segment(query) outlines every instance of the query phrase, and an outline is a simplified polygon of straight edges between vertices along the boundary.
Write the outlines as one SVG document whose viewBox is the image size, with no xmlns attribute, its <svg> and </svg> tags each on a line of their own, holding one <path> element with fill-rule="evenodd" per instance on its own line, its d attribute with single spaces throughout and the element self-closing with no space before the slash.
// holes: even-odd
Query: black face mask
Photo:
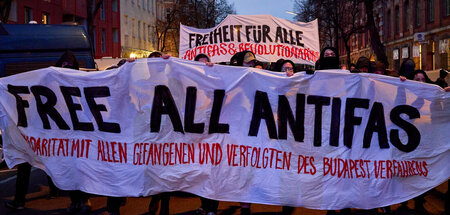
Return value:
<svg viewBox="0 0 450 215">
<path fill-rule="evenodd" d="M 329 69 L 339 69 L 339 59 L 336 57 L 325 57 L 321 59 L 320 60 L 320 70 Z"/>
<path fill-rule="evenodd" d="M 409 79 L 414 79 L 414 73 L 415 65 L 411 64 L 405 64 L 404 69 L 404 73 L 405 77 L 407 77 Z"/>
</svg>

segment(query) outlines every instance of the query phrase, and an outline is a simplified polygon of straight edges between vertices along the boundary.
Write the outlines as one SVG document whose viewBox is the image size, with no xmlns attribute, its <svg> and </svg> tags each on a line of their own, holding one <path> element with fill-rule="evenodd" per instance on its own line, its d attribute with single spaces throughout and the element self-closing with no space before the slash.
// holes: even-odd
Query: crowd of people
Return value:
<svg viewBox="0 0 450 215">
<path fill-rule="evenodd" d="M 399 77 L 400 81 L 411 80 L 438 85 L 448 92 L 450 91 L 445 79 L 448 74 L 445 70 L 440 70 L 440 76 L 437 80 L 433 81 L 428 78 L 427 73 L 422 70 L 417 70 L 413 60 L 408 59 L 403 62 L 398 72 L 387 70 L 385 65 L 379 62 L 371 61 L 367 57 L 362 57 L 357 60 L 356 64 L 350 64 L 348 68 L 339 64 L 339 58 L 338 53 L 334 47 L 326 47 L 320 52 L 320 57 L 315 66 L 316 70 L 331 70 L 343 69 L 342 72 L 359 73 L 372 73 L 380 75 L 386 75 Z M 295 63 L 286 59 L 281 59 L 272 63 L 264 63 L 257 60 L 255 54 L 250 51 L 243 51 L 235 54 L 230 60 L 229 65 L 232 66 L 251 67 L 284 73 L 289 78 L 299 71 Z M 31 166 L 29 163 L 18 164 L 18 170 L 16 182 L 16 193 L 13 201 L 5 202 L 5 207 L 16 210 L 20 210 L 24 209 L 26 199 L 25 198 L 28 188 Z M 67 209 L 67 213 L 88 213 L 91 208 L 88 194 L 78 190 L 68 191 L 71 201 L 71 203 Z M 161 193 L 152 196 L 148 209 L 150 214 L 156 214 L 160 207 L 160 215 L 164 215 L 169 214 L 169 203 L 171 193 Z M 197 210 L 197 214 L 206 215 L 213 215 L 217 213 L 219 201 L 200 197 L 201 203 L 201 207 Z M 79 66 L 75 56 L 71 51 L 67 51 L 61 56 L 60 60 L 56 63 L 56 67 L 68 68 L 78 70 Z M 126 197 L 108 197 L 107 202 L 107 210 L 111 215 L 116 214 L 120 214 L 120 207 L 126 203 Z M 415 205 L 415 210 L 422 214 L 428 213 L 423 206 L 424 202 L 424 196 L 414 197 Z M 58 197 L 60 190 L 55 186 L 50 177 L 48 177 L 48 182 L 50 189 L 49 199 Z M 203 62 L 208 66 L 214 66 L 209 57 L 205 54 L 200 54 L 195 57 L 195 61 Z M 246 215 L 251 213 L 251 203 L 241 203 L 241 214 Z M 153 52 L 147 57 L 168 59 L 171 56 L 158 52 Z M 135 59 L 123 59 L 116 65 L 110 66 L 107 70 L 117 68 L 128 62 L 133 62 Z M 282 214 L 291 214 L 295 208 L 284 206 Z M 340 214 L 352 214 L 349 208 L 340 210 Z M 385 207 L 380 210 L 387 214 L 391 212 L 390 207 Z M 448 213 L 448 195 L 445 204 L 446 213 Z M 306 74 L 314 74 L 313 70 L 305 70 Z M 327 214 L 339 214 L 335 211 L 328 211 Z M 407 207 L 403 202 L 402 207 Z"/>
</svg>

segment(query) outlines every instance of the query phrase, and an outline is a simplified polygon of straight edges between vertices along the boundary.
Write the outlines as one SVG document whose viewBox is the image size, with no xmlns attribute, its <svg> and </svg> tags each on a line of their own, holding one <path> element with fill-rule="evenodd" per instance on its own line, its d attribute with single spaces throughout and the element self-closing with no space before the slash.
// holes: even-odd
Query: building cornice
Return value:
<svg viewBox="0 0 450 215">
<path fill-rule="evenodd" d="M 450 30 L 450 25 L 448 26 L 447 26 L 435 29 L 425 32 L 415 32 L 418 33 L 423 33 L 425 37 L 426 35 L 438 33 L 442 31 Z M 414 35 L 413 35 L 400 39 L 389 42 L 385 44 L 386 46 L 389 45 L 393 45 L 399 43 L 401 43 L 409 40 L 414 39 Z"/>
</svg>

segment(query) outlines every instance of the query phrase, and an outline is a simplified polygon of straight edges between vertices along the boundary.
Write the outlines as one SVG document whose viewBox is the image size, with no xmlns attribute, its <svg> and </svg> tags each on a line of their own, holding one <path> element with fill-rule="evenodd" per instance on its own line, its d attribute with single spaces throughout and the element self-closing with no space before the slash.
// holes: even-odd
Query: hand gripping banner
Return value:
<svg viewBox="0 0 450 215">
<path fill-rule="evenodd" d="M 318 71 L 312 75 L 297 73 L 292 77 L 257 69 L 216 65 L 209 67 L 201 63 L 171 58 L 167 59 L 140 59 L 114 70 L 86 72 L 50 67 L 0 79 L 0 124 L 4 146 L 5 159 L 9 167 L 26 162 L 47 172 L 59 188 L 66 190 L 80 190 L 90 193 L 112 196 L 145 196 L 168 191 L 185 191 L 215 200 L 297 206 L 316 209 L 373 208 L 399 203 L 419 195 L 449 179 L 450 95 L 437 86 L 411 81 L 402 82 L 396 78 L 371 74 L 352 74 L 341 71 Z"/>
<path fill-rule="evenodd" d="M 198 29 L 180 24 L 180 39 L 179 56 L 183 59 L 193 60 L 195 56 L 201 53 L 206 54 L 210 57 L 212 62 L 227 62 L 235 53 L 247 50 L 252 51 L 257 56 L 257 60 L 268 62 L 275 62 L 281 58 L 301 64 L 314 65 L 319 56 L 320 52 L 318 29 L 318 21 L 316 20 L 307 23 L 299 22 L 294 22 L 268 15 L 229 15 L 217 26 L 210 29 Z"/>
</svg>

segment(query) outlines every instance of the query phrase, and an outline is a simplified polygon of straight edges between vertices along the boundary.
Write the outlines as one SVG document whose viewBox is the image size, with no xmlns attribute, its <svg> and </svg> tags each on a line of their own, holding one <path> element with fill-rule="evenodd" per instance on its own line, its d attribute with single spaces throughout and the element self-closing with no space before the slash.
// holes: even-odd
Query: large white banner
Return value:
<svg viewBox="0 0 450 215">
<path fill-rule="evenodd" d="M 259 69 L 216 65 L 209 67 L 202 63 L 171 58 L 167 59 L 140 59 L 114 70 L 94 72 L 84 72 L 52 67 L 20 74 L 0 79 L 0 124 L 4 146 L 5 158 L 9 168 L 25 161 L 47 172 L 59 188 L 66 190 L 78 189 L 90 193 L 112 196 L 144 196 L 169 191 L 185 191 L 216 200 L 298 206 L 317 209 L 372 208 L 398 203 L 413 198 L 449 179 L 450 94 L 436 86 L 412 81 L 402 82 L 396 78 L 371 74 L 352 74 L 341 71 L 317 71 L 313 76 L 298 72 L 292 77 Z"/>
<path fill-rule="evenodd" d="M 198 29 L 180 24 L 180 40 L 179 57 L 183 59 L 193 60 L 195 56 L 201 53 L 206 54 L 211 58 L 212 62 L 229 62 L 231 57 L 237 52 L 249 50 L 255 53 L 257 59 L 264 62 L 275 62 L 280 58 L 292 60 L 295 63 L 314 65 L 320 54 L 319 38 L 318 31 L 318 24 L 317 20 L 308 23 L 298 22 L 294 22 L 268 15 L 229 15 L 217 26 L 210 29 Z"/>
</svg>

